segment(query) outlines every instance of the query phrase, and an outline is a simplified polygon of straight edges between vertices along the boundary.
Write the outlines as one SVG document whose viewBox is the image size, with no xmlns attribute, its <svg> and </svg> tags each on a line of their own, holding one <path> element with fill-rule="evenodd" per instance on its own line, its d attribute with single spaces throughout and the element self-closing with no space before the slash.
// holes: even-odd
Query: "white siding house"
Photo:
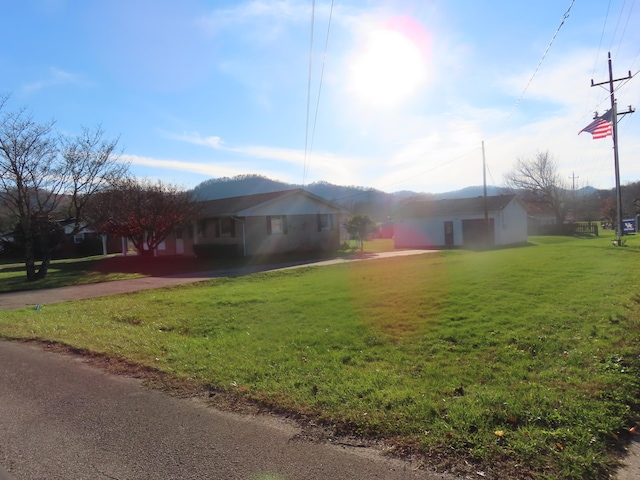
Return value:
<svg viewBox="0 0 640 480">
<path fill-rule="evenodd" d="M 399 207 L 394 217 L 394 248 L 443 248 L 464 247 L 471 248 L 509 245 L 527 242 L 527 211 L 523 202 L 515 195 L 501 195 L 497 196 L 429 201 L 416 201 L 407 203 Z M 485 208 L 487 212 L 488 223 L 485 219 Z"/>
<path fill-rule="evenodd" d="M 164 255 L 179 254 L 188 254 L 219 256 L 247 256 L 277 254 L 293 252 L 328 251 L 338 250 L 345 235 L 343 224 L 349 213 L 336 204 L 301 189 L 281 191 L 232 197 L 202 202 L 198 221 L 189 228 L 179 229 L 171 236 L 167 238 L 165 249 L 160 253 Z"/>
</svg>

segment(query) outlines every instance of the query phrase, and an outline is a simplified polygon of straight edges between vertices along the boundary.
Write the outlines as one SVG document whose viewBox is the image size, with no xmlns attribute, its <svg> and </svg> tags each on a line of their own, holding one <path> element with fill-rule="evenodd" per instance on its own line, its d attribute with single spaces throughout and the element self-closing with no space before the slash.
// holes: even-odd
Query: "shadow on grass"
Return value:
<svg viewBox="0 0 640 480">
<path fill-rule="evenodd" d="M 18 263 L 0 265 L 0 293 L 29 290 L 56 288 L 66 286 L 143 277 L 156 277 L 178 275 L 216 270 L 222 270 L 263 265 L 296 265 L 337 258 L 354 258 L 354 253 L 346 250 L 336 252 L 309 252 L 284 255 L 257 256 L 240 258 L 201 258 L 186 256 L 142 257 L 137 255 L 78 258 L 53 261 L 45 278 L 34 282 L 27 282 L 25 265 Z"/>
</svg>

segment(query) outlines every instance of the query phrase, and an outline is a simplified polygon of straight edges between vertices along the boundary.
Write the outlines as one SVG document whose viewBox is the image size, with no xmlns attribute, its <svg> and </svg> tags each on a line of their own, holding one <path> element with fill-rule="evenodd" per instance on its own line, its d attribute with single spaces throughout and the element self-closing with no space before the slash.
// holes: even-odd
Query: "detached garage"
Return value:
<svg viewBox="0 0 640 480">
<path fill-rule="evenodd" d="M 474 248 L 482 248 L 523 243 L 527 241 L 527 211 L 523 202 L 515 195 L 502 195 L 496 196 L 428 201 L 414 201 L 400 206 L 394 217 L 394 248 L 451 248 L 455 247 Z"/>
</svg>

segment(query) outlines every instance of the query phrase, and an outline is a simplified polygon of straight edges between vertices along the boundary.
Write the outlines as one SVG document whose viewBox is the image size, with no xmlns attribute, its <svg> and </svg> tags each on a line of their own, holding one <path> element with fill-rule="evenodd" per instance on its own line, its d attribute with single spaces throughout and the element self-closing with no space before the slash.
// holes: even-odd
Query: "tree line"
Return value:
<svg viewBox="0 0 640 480">
<path fill-rule="evenodd" d="M 2 218 L 0 233 L 8 232 L 13 244 L 17 245 L 25 264 L 27 281 L 36 281 L 46 276 L 53 255 L 67 236 L 73 236 L 88 226 L 99 233 L 129 237 L 140 255 L 150 255 L 174 228 L 192 220 L 196 207 L 189 193 L 174 185 L 137 179 L 130 175 L 129 166 L 122 158 L 122 153 L 118 148 L 119 138 L 108 138 L 100 126 L 92 128 L 82 127 L 77 135 L 64 135 L 55 130 L 55 121 L 37 122 L 25 108 L 7 112 L 8 95 L 0 96 L 0 210 Z M 62 229 L 61 220 L 71 227 L 67 233 Z"/>
<path fill-rule="evenodd" d="M 128 163 L 123 161 L 118 138 L 108 138 L 101 127 L 81 127 L 77 135 L 64 135 L 55 130 L 55 120 L 40 123 L 24 108 L 13 111 L 6 111 L 9 95 L 0 96 L 0 235 L 8 232 L 14 245 L 18 245 L 25 264 L 27 281 L 36 281 L 46 276 L 53 255 L 67 236 L 73 236 L 88 227 L 101 234 L 129 238 L 140 255 L 149 257 L 171 232 L 194 221 L 197 216 L 198 203 L 193 200 L 193 192 L 184 191 L 175 185 L 131 177 Z M 615 197 L 612 191 L 594 191 L 586 195 L 577 195 L 559 174 L 557 160 L 547 151 L 534 153 L 530 158 L 516 158 L 513 169 L 504 176 L 505 188 L 520 195 L 532 214 L 552 214 L 559 225 L 566 221 L 601 220 L 613 224 L 615 217 Z M 361 243 L 372 227 L 368 205 L 354 205 L 349 209 L 356 215 L 346 226 L 354 238 Z M 640 214 L 640 181 L 622 187 L 623 210 L 626 215 Z M 364 204 L 373 202 L 373 197 L 357 200 Z M 61 221 L 70 226 L 67 232 L 63 231 Z"/>
<path fill-rule="evenodd" d="M 615 225 L 616 209 L 615 190 L 582 189 L 577 191 L 560 174 L 558 170 L 558 163 L 552 154 L 547 151 L 540 151 L 527 158 L 517 158 L 512 170 L 504 176 L 505 188 L 519 195 L 527 205 L 530 214 L 553 214 L 556 224 L 562 224 L 568 221 L 576 222 L 597 220 L 607 224 Z M 624 216 L 634 216 L 640 213 L 640 182 L 632 182 L 621 186 L 622 208 Z"/>
</svg>

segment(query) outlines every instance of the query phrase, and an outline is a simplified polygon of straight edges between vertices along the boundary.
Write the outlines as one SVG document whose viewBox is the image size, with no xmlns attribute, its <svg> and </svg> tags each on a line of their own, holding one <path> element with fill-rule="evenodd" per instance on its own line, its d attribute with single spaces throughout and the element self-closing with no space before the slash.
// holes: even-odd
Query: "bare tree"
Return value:
<svg viewBox="0 0 640 480">
<path fill-rule="evenodd" d="M 190 193 L 179 189 L 177 186 L 160 182 L 152 183 L 146 180 L 127 179 L 119 182 L 113 189 L 95 194 L 90 205 L 88 217 L 98 231 L 131 239 L 140 256 L 152 256 L 158 247 L 176 227 L 180 227 L 194 220 L 197 212 L 198 205 L 191 197 Z"/>
<path fill-rule="evenodd" d="M 36 271 L 35 242 L 39 237 L 44 247 L 50 242 L 43 233 L 47 232 L 52 213 L 59 206 L 60 196 L 64 183 L 62 177 L 64 173 L 58 161 L 58 144 L 56 138 L 52 135 L 53 121 L 42 124 L 37 123 L 23 110 L 5 114 L 0 119 L 0 183 L 2 200 L 22 232 L 27 276 L 27 281 L 34 281 L 45 276 L 51 259 L 45 250 L 40 268 Z"/>
<path fill-rule="evenodd" d="M 528 159 L 518 158 L 513 170 L 503 177 L 507 188 L 521 195 L 526 203 L 540 212 L 549 212 L 554 214 L 557 223 L 562 224 L 567 216 L 568 202 L 568 190 L 566 184 L 561 178 L 557 170 L 557 163 L 548 151 L 536 153 Z"/>
<path fill-rule="evenodd" d="M 76 222 L 75 230 L 79 229 L 83 210 L 92 195 L 106 183 L 125 173 L 126 169 L 113 154 L 117 141 L 102 141 L 102 129 L 89 130 L 84 128 L 82 134 L 74 139 L 63 139 L 53 131 L 54 121 L 38 124 L 24 108 L 17 111 L 3 113 L 0 117 L 0 202 L 8 212 L 12 222 L 20 232 L 28 281 L 35 281 L 46 276 L 53 252 L 60 242 L 55 223 L 64 215 L 62 206 L 66 205 L 67 213 L 72 215 Z M 0 112 L 7 102 L 8 96 L 0 97 Z M 41 264 L 36 267 L 36 241 Z"/>
<path fill-rule="evenodd" d="M 128 173 L 128 164 L 120 161 L 120 152 L 116 151 L 118 139 L 105 139 L 103 129 L 99 126 L 93 129 L 82 127 L 81 133 L 74 137 L 66 137 L 61 139 L 62 147 L 62 155 L 66 177 L 66 192 L 69 196 L 65 211 L 68 218 L 74 220 L 73 233 L 77 233 L 82 227 L 84 219 L 84 212 L 93 195 L 98 192 L 109 188 L 125 178 Z"/>
</svg>

